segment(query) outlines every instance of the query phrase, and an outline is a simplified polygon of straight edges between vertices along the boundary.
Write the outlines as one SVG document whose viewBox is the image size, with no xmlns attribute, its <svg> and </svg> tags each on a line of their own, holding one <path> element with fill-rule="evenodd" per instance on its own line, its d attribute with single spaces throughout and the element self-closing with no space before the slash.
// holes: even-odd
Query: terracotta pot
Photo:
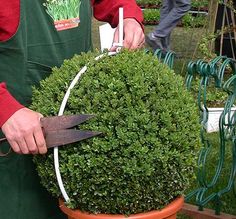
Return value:
<svg viewBox="0 0 236 219">
<path fill-rule="evenodd" d="M 57 30 L 58 31 L 69 29 L 77 27 L 79 25 L 80 19 L 78 18 L 70 18 L 72 19 L 67 19 L 63 20 L 55 21 L 54 22 L 55 27 Z"/>
<path fill-rule="evenodd" d="M 179 197 L 169 204 L 164 208 L 161 210 L 156 210 L 145 213 L 133 214 L 128 217 L 124 215 L 101 214 L 89 214 L 85 212 L 81 212 L 80 210 L 74 210 L 70 209 L 65 206 L 63 201 L 60 200 L 60 208 L 68 217 L 68 219 L 176 219 L 177 213 L 182 207 L 184 202 L 184 198 L 183 197 Z"/>
</svg>

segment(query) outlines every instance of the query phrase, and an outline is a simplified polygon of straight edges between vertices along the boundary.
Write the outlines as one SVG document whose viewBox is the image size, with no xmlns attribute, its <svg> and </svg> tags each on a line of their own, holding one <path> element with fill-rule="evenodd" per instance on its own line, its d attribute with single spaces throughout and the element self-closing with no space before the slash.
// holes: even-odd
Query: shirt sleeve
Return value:
<svg viewBox="0 0 236 219">
<path fill-rule="evenodd" d="M 24 108 L 24 106 L 19 103 L 9 92 L 6 88 L 6 87 L 5 83 L 0 83 L 0 126 L 1 128 L 3 124 L 17 111 L 22 108 Z"/>
<path fill-rule="evenodd" d="M 94 15 L 95 18 L 101 21 L 108 22 L 113 28 L 117 26 L 118 25 L 119 15 L 119 7 L 123 7 L 124 11 L 124 18 L 132 18 L 136 19 L 142 26 L 143 16 L 141 9 L 137 5 L 135 0 L 92 0 L 93 9 Z"/>
<path fill-rule="evenodd" d="M 9 1 L 4 1 L 4 5 L 3 2 L 0 7 L 0 41 L 4 41 L 8 40 L 16 33 L 20 18 L 20 1 L 18 0 L 13 0 Z"/>
</svg>

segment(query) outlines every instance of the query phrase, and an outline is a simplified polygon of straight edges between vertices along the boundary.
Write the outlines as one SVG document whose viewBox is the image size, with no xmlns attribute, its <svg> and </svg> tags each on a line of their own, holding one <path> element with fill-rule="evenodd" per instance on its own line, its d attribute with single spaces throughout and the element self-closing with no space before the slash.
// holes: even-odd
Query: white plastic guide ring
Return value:
<svg viewBox="0 0 236 219">
<path fill-rule="evenodd" d="M 61 175 L 59 167 L 59 153 L 58 155 L 59 150 L 58 147 L 54 147 L 54 166 L 57 180 L 60 190 L 65 201 L 65 202 L 69 202 L 70 200 L 70 199 L 65 189 Z M 81 75 L 85 73 L 87 69 L 87 66 L 84 66 L 77 74 L 71 83 L 67 90 L 65 94 L 62 102 L 60 107 L 58 115 L 63 115 L 66 105 L 67 102 L 69 98 L 70 92 L 74 87 L 79 80 L 81 76 Z M 107 54 L 101 54 L 95 58 L 96 61 L 103 57 L 103 56 Z M 118 53 L 116 52 L 110 52 L 106 55 L 111 56 L 115 55 Z"/>
<path fill-rule="evenodd" d="M 123 47 L 124 30 L 124 19 L 123 21 L 124 17 L 123 8 L 121 8 L 123 7 L 119 8 L 119 37 L 118 41 L 119 39 L 118 43 L 113 43 L 113 46 L 117 46 L 118 47 L 117 50 L 118 52 L 122 46 Z"/>
</svg>

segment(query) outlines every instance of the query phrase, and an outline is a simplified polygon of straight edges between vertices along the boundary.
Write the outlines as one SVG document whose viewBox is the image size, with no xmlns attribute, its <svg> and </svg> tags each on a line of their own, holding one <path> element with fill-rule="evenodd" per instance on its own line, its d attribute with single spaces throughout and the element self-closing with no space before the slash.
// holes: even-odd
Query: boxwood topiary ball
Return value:
<svg viewBox="0 0 236 219">
<path fill-rule="evenodd" d="M 96 53 L 77 55 L 70 60 L 66 60 L 60 68 L 54 68 L 51 76 L 42 81 L 39 88 L 34 88 L 32 108 L 46 115 L 57 115 L 63 97 L 70 83 L 84 64 L 88 66 L 87 72 L 83 74 L 80 80 L 71 92 L 66 109 L 65 114 L 92 114 L 96 117 L 78 127 L 84 130 L 102 131 L 103 135 L 66 146 L 60 147 L 59 151 L 60 163 L 60 169 L 66 190 L 71 200 L 69 207 L 95 213 L 127 214 L 143 212 L 155 209 L 160 209 L 178 196 L 183 194 L 194 174 L 194 169 L 196 162 L 196 153 L 199 146 L 199 121 L 197 109 L 193 98 L 189 92 L 185 89 L 182 77 L 176 74 L 165 65 L 159 62 L 157 58 L 140 50 L 131 52 L 125 50 L 114 56 L 105 56 L 98 61 L 94 60 Z M 34 160 L 43 185 L 55 196 L 61 196 L 55 176 L 53 162 L 53 154 L 50 150 L 45 156 L 35 156 Z"/>
</svg>

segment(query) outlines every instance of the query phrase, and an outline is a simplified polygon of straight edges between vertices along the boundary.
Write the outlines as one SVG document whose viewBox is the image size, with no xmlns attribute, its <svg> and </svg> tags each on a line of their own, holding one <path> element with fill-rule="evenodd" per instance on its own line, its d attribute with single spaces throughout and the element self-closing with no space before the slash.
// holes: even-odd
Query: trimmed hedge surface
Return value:
<svg viewBox="0 0 236 219">
<path fill-rule="evenodd" d="M 78 208 L 84 211 L 96 213 L 128 214 L 143 212 L 155 209 L 160 209 L 178 196 L 183 194 L 194 174 L 199 143 L 199 124 L 198 111 L 192 96 L 185 88 L 182 77 L 176 74 L 152 55 L 140 50 L 131 52 L 124 51 L 114 56 L 106 56 L 98 61 L 94 60 L 96 53 L 77 55 L 70 60 L 66 60 L 60 68 L 54 68 L 51 76 L 41 82 L 40 88 L 34 88 L 32 108 L 45 115 L 57 115 L 59 108 L 65 92 L 78 71 L 86 64 L 88 69 L 71 93 L 67 106 L 65 114 L 75 114 L 82 113 L 97 115 L 92 120 L 79 126 L 82 129 L 102 131 L 104 135 L 59 148 L 60 168 L 65 187 L 72 201 L 67 205 L 72 208 Z M 34 157 L 42 183 L 54 196 L 61 196 L 55 177 L 53 162 L 53 154 L 51 150 L 47 155 Z"/>
</svg>

